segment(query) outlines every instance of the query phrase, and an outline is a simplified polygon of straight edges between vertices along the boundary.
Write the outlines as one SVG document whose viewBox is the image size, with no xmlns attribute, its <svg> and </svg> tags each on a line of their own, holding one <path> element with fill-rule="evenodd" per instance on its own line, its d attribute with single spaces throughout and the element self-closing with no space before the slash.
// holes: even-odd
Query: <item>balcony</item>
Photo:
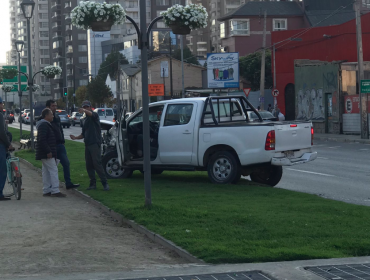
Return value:
<svg viewBox="0 0 370 280">
<path fill-rule="evenodd" d="M 201 42 L 197 42 L 197 45 L 207 45 L 207 42 L 203 41 L 199 41 Z"/>
<path fill-rule="evenodd" d="M 63 36 L 59 35 L 52 37 L 52 41 L 54 42 L 55 41 L 59 41 L 63 39 Z"/>
<path fill-rule="evenodd" d="M 207 50 L 207 48 L 197 48 L 197 52 L 206 52 Z"/>
<path fill-rule="evenodd" d="M 61 15 L 59 14 L 55 15 L 53 15 L 51 19 L 52 21 L 53 22 L 57 21 L 61 21 Z"/>
<path fill-rule="evenodd" d="M 73 57 L 73 50 L 70 50 L 66 51 L 66 57 L 70 58 Z"/>
<path fill-rule="evenodd" d="M 61 32 L 62 30 L 62 29 L 61 25 L 57 24 L 59 25 L 53 25 L 52 27 L 52 31 L 55 32 Z"/>
<path fill-rule="evenodd" d="M 51 11 L 53 12 L 62 10 L 61 9 L 61 4 L 56 4 L 52 6 L 51 7 Z"/>
</svg>

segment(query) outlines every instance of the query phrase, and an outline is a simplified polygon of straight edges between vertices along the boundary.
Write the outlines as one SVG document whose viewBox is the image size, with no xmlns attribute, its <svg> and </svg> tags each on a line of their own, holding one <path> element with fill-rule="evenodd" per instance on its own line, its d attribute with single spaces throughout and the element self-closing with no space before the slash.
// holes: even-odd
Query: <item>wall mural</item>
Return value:
<svg viewBox="0 0 370 280">
<path fill-rule="evenodd" d="M 297 102 L 297 120 L 323 120 L 325 117 L 324 113 L 323 98 L 323 89 L 321 88 L 316 89 L 315 87 L 310 89 L 306 88 L 307 89 L 301 89 L 298 91 Z"/>
</svg>

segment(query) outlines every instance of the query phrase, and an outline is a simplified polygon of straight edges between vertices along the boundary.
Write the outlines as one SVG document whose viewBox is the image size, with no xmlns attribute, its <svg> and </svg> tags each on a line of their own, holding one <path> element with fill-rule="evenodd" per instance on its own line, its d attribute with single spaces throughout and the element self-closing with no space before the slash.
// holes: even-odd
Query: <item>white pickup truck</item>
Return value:
<svg viewBox="0 0 370 280">
<path fill-rule="evenodd" d="M 237 183 L 241 177 L 250 175 L 252 181 L 272 186 L 278 184 L 282 176 L 282 166 L 288 166 L 305 163 L 316 159 L 318 153 L 312 152 L 313 130 L 312 123 L 303 121 L 286 121 L 282 122 L 264 121 L 254 107 L 243 96 L 223 97 L 193 98 L 166 100 L 150 104 L 149 111 L 152 174 L 161 174 L 164 170 L 189 171 L 207 171 L 210 180 L 214 183 L 224 184 L 231 183 Z M 108 147 L 102 161 L 109 178 L 126 178 L 131 176 L 134 170 L 142 170 L 143 162 L 143 126 L 142 111 L 138 110 L 127 119 L 117 124 L 108 131 Z M 248 120 L 248 111 L 252 111 L 259 116 L 259 120 Z"/>
</svg>

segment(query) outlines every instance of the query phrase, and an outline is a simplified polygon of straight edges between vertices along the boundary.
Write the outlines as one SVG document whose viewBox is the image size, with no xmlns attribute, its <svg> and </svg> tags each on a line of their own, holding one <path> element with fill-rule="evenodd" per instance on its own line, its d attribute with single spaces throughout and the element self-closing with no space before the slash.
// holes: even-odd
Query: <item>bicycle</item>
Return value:
<svg viewBox="0 0 370 280">
<path fill-rule="evenodd" d="M 19 158 L 11 156 L 11 152 L 15 151 L 14 150 L 14 149 L 8 151 L 6 156 L 7 178 L 8 184 L 5 186 L 4 191 L 4 196 L 7 197 L 15 196 L 16 199 L 19 200 L 21 199 L 22 183 L 22 176 L 20 171 L 20 167 Z"/>
</svg>

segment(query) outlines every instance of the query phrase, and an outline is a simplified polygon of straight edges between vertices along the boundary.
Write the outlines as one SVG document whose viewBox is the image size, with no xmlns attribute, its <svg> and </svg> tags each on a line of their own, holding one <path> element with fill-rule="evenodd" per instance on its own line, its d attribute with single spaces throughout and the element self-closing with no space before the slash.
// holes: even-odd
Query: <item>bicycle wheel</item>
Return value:
<svg viewBox="0 0 370 280">
<path fill-rule="evenodd" d="M 21 198 L 21 193 L 22 181 L 21 177 L 15 177 L 15 180 L 13 182 L 13 187 L 14 195 L 17 200 L 20 200 Z"/>
</svg>

